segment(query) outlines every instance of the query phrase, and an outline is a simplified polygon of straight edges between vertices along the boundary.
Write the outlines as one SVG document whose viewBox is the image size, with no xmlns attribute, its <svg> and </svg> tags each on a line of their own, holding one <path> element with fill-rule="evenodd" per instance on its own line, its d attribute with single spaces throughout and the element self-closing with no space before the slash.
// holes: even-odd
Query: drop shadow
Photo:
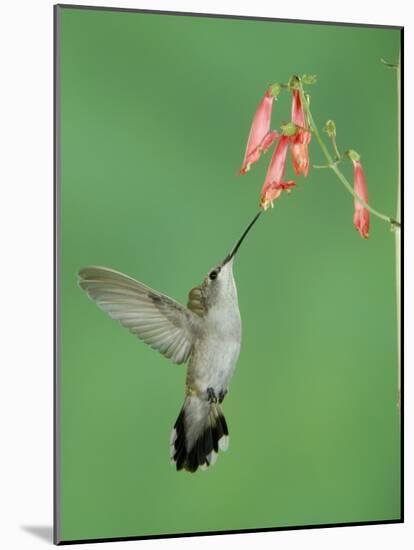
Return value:
<svg viewBox="0 0 414 550">
<path fill-rule="evenodd" d="M 43 540 L 53 544 L 53 526 L 29 526 L 23 525 L 25 526 L 21 526 L 22 530 L 23 530 Z"/>
</svg>

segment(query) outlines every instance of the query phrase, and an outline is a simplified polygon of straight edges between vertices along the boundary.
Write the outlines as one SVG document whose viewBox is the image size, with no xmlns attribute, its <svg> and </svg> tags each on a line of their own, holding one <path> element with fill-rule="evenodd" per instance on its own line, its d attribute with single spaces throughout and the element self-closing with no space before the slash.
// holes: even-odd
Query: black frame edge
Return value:
<svg viewBox="0 0 414 550">
<path fill-rule="evenodd" d="M 400 33 L 400 131 L 400 156 L 399 160 L 400 164 L 400 174 L 401 188 L 400 193 L 401 221 L 401 234 L 400 249 L 401 265 L 400 278 L 401 300 L 399 317 L 401 330 L 400 339 L 401 389 L 400 402 L 400 472 L 401 476 L 400 481 L 400 510 L 401 522 L 404 523 L 405 504 L 404 481 L 404 424 L 405 420 L 404 415 L 405 390 L 404 381 L 404 372 L 405 368 L 404 357 L 404 264 L 404 217 L 405 219 L 404 208 L 405 200 L 404 193 L 405 189 L 404 176 L 404 74 L 405 70 L 404 49 L 404 28 L 401 28 Z"/>
<path fill-rule="evenodd" d="M 97 539 L 85 539 L 63 540 L 57 544 L 61 545 L 82 544 L 112 542 L 133 541 L 177 538 L 188 538 L 202 536 L 239 535 L 248 534 L 287 531 L 292 531 L 318 529 L 325 529 L 341 527 L 373 526 L 378 525 L 399 524 L 404 522 L 399 520 L 384 520 L 361 522 L 353 522 L 337 523 L 321 525 L 286 526 L 282 527 L 232 530 L 218 531 L 206 531 L 190 533 L 166 534 L 155 535 L 137 536 L 118 537 Z"/>
</svg>

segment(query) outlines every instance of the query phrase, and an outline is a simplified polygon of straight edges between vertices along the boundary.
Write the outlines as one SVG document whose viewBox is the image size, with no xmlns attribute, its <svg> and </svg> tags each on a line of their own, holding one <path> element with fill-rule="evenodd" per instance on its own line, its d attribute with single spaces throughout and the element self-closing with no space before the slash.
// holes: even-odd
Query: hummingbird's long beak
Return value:
<svg viewBox="0 0 414 550">
<path fill-rule="evenodd" d="M 244 239 L 261 214 L 263 210 L 260 210 L 249 224 L 239 239 L 234 246 L 230 253 L 227 255 L 222 264 L 223 265 L 230 261 L 235 255 Z"/>
</svg>

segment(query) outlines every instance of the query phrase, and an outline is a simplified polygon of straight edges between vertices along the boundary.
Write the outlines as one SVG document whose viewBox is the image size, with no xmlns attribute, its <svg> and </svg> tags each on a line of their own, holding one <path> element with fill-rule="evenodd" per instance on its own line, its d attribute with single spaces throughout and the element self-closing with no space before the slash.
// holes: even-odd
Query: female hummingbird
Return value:
<svg viewBox="0 0 414 550">
<path fill-rule="evenodd" d="M 261 210 L 251 222 L 233 248 L 223 261 L 211 269 L 201 285 L 190 290 L 187 307 L 184 307 L 174 300 L 121 273 L 107 268 L 91 266 L 82 268 L 79 273 L 79 285 L 97 305 L 134 334 L 176 364 L 188 363 L 185 391 L 185 400 L 172 431 L 170 443 L 170 457 L 177 470 L 183 469 L 194 473 L 199 467 L 205 469 L 215 462 L 219 449 L 224 450 L 228 448 L 228 427 L 222 411 L 221 404 L 226 394 L 239 355 L 241 340 L 241 323 L 236 286 L 233 274 L 233 264 L 234 258 L 243 240 L 260 215 Z"/>
</svg>

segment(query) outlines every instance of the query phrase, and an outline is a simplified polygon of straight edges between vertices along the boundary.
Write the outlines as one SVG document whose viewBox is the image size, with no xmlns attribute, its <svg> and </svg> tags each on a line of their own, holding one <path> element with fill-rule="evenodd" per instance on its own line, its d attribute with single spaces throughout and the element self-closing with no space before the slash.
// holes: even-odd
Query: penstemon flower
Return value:
<svg viewBox="0 0 414 550">
<path fill-rule="evenodd" d="M 354 201 L 354 216 L 353 220 L 355 228 L 357 229 L 362 237 L 367 239 L 369 235 L 370 212 L 356 199 Z M 365 176 L 361 165 L 360 160 L 352 160 L 354 167 L 354 190 L 357 195 L 363 199 L 365 203 L 368 203 L 368 194 Z"/>
<path fill-rule="evenodd" d="M 244 174 L 250 169 L 251 165 L 259 160 L 261 153 L 266 151 L 278 137 L 278 133 L 270 130 L 273 101 L 275 99 L 268 88 L 257 109 L 253 119 L 249 135 L 244 158 L 242 166 L 237 175 Z"/>
<path fill-rule="evenodd" d="M 307 176 L 309 167 L 309 162 L 308 145 L 311 139 L 311 132 L 306 129 L 305 117 L 301 100 L 299 90 L 293 90 L 292 95 L 292 122 L 297 126 L 295 134 L 290 139 L 292 161 L 295 172 L 298 177 L 301 173 L 305 176 Z"/>
<path fill-rule="evenodd" d="M 273 208 L 273 201 L 279 197 L 283 190 L 290 191 L 290 188 L 296 185 L 294 181 L 284 182 L 285 175 L 286 159 L 289 142 L 289 136 L 281 135 L 278 143 L 275 149 L 271 160 L 269 166 L 263 186 L 260 205 L 263 210 L 266 210 L 270 204 Z"/>
</svg>

